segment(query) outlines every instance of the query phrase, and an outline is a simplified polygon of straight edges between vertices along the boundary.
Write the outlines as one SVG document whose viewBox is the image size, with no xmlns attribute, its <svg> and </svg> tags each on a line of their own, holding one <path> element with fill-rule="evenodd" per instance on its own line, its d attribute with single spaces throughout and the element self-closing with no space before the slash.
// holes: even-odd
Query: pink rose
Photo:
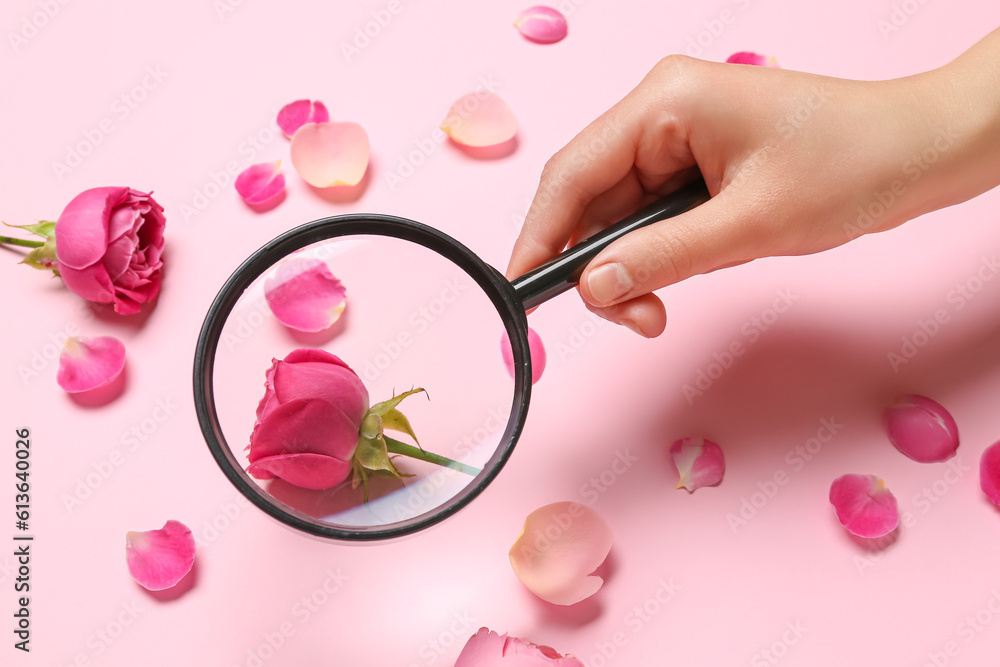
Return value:
<svg viewBox="0 0 1000 667">
<path fill-rule="evenodd" d="M 262 480 L 279 477 L 294 485 L 311 489 L 327 489 L 345 480 L 352 470 L 351 460 L 359 440 L 360 425 L 369 408 L 368 392 L 357 374 L 336 356 L 319 349 L 296 349 L 281 360 L 274 359 L 266 375 L 266 391 L 257 408 L 257 421 L 250 437 L 248 474 Z"/>
<path fill-rule="evenodd" d="M 500 635 L 483 627 L 469 639 L 455 663 L 455 667 L 583 667 L 583 663 L 578 659 L 570 655 L 563 656 L 550 647 L 534 644 L 506 634 Z"/>
<path fill-rule="evenodd" d="M 68 288 L 85 299 L 100 303 L 113 303 L 118 314 L 137 314 L 142 304 L 155 298 L 160 288 L 165 219 L 162 207 L 148 194 L 124 187 L 104 187 L 83 191 L 68 204 L 56 223 L 55 230 L 58 271 Z"/>
</svg>

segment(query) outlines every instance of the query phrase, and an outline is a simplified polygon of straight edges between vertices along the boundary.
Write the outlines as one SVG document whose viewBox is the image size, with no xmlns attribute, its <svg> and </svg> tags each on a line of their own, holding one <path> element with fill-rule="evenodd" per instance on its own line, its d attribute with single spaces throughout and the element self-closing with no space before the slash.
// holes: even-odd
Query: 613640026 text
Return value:
<svg viewBox="0 0 1000 667">
<path fill-rule="evenodd" d="M 31 519 L 30 492 L 30 457 L 31 437 L 30 428 L 16 429 L 15 460 L 14 468 L 15 488 L 14 527 L 16 531 L 13 537 L 13 551 L 17 566 L 17 575 L 14 579 L 13 585 L 16 597 L 15 611 L 13 615 L 14 623 L 15 648 L 26 652 L 30 651 L 30 567 L 32 551 L 33 536 L 28 533 Z"/>
</svg>

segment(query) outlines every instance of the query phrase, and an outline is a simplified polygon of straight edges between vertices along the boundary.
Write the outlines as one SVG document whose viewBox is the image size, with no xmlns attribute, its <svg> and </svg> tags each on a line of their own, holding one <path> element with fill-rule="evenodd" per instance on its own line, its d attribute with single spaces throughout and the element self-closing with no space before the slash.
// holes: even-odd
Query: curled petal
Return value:
<svg viewBox="0 0 1000 667">
<path fill-rule="evenodd" d="M 351 463 L 320 454 L 306 453 L 282 454 L 259 458 L 247 468 L 247 472 L 256 479 L 263 480 L 279 477 L 289 483 L 302 488 L 317 490 L 328 489 L 345 480 L 351 471 Z"/>
<path fill-rule="evenodd" d="M 266 419 L 260 423 L 255 432 L 248 458 L 250 464 L 264 458 L 281 455 L 311 453 L 338 459 L 345 462 L 349 461 L 358 442 L 358 426 L 335 406 L 321 399 L 297 399 L 283 403 L 270 412 Z M 335 479 L 327 486 L 333 486 L 343 479 Z"/>
<path fill-rule="evenodd" d="M 751 52 L 737 52 L 730 56 L 726 61 L 728 63 L 741 64 L 779 68 L 781 68 L 777 60 L 774 56 L 767 56 Z"/>
<path fill-rule="evenodd" d="M 526 39 L 541 43 L 554 43 L 560 41 L 566 37 L 568 31 L 567 22 L 565 16 L 555 9 L 547 6 L 535 6 L 522 11 L 513 24 Z"/>
<path fill-rule="evenodd" d="M 266 202 L 282 193 L 285 188 L 285 177 L 280 171 L 280 160 L 273 162 L 253 164 L 238 175 L 235 182 L 235 187 L 239 195 L 249 204 L 260 204 Z"/>
<path fill-rule="evenodd" d="M 532 368 L 532 384 L 536 383 L 542 375 L 546 364 L 546 352 L 541 339 L 535 331 L 529 327 L 528 334 L 529 351 Z M 504 332 L 501 342 L 501 352 L 504 364 L 512 377 L 515 375 L 514 361 L 512 347 L 508 336 Z"/>
<path fill-rule="evenodd" d="M 136 582 L 151 591 L 158 591 L 173 587 L 191 570 L 195 556 L 195 542 L 192 533 L 183 523 L 173 520 L 168 520 L 161 529 L 142 532 L 129 531 L 126 535 L 126 559 L 129 572 Z"/>
<path fill-rule="evenodd" d="M 338 320 L 346 305 L 346 291 L 341 282 L 333 276 L 325 262 L 315 258 L 294 257 L 282 263 L 274 274 L 265 281 L 264 287 L 266 300 L 275 316 L 286 326 L 301 331 L 316 332 L 328 328 Z"/>
<path fill-rule="evenodd" d="M 121 374 L 125 363 L 125 348 L 122 342 L 112 336 L 90 338 L 72 337 L 67 339 L 60 355 L 57 382 L 66 392 L 73 393 L 89 391 L 110 384 Z"/>
<path fill-rule="evenodd" d="M 922 463 L 944 461 L 954 456 L 959 445 L 958 429 L 955 420 L 945 408 L 931 399 L 917 395 L 906 395 L 897 399 L 885 412 L 885 420 L 889 438 L 896 448 L 909 458 Z"/>
<path fill-rule="evenodd" d="M 984 492 L 994 504 L 1000 505 L 1000 441 L 986 448 L 981 458 L 980 467 L 980 477 L 981 487 Z"/>
<path fill-rule="evenodd" d="M 877 538 L 888 534 L 898 527 L 899 516 L 896 498 L 886 487 L 883 480 L 873 475 L 847 474 L 836 479 L 831 486 L 829 496 L 830 501 L 834 506 L 838 519 L 851 533 L 864 538 Z"/>
<path fill-rule="evenodd" d="M 569 655 L 563 656 L 550 647 L 517 638 L 499 634 L 483 627 L 467 641 L 455 664 L 455 667 L 499 667 L 506 664 L 512 667 L 583 667 L 583 663 L 573 656 Z"/>
<path fill-rule="evenodd" d="M 368 135 L 360 125 L 351 122 L 327 123 L 308 123 L 299 128 L 292 137 L 290 150 L 293 165 L 302 178 L 315 187 L 352 186 L 360 183 L 367 169 L 370 155 L 370 147 Z"/>
<path fill-rule="evenodd" d="M 291 138 L 301 126 L 307 123 L 324 123 L 329 121 L 329 113 L 323 102 L 305 99 L 295 101 L 284 106 L 277 115 L 278 126 L 287 137 Z"/>
<path fill-rule="evenodd" d="M 604 584 L 601 578 L 592 574 L 605 560 L 612 545 L 612 534 L 606 522 L 591 507 L 571 502 L 558 502 L 540 508 L 528 515 L 521 534 L 510 550 L 509 557 L 513 572 L 529 590 L 544 601 L 560 605 L 571 605 L 590 597 Z"/>
<path fill-rule="evenodd" d="M 678 473 L 679 479 L 675 488 L 686 488 L 690 493 L 701 487 L 717 485 L 722 480 L 725 469 L 725 463 L 723 451 L 718 444 L 700 437 L 691 437 L 678 440 L 670 447 L 669 454 L 672 462 Z"/>
<path fill-rule="evenodd" d="M 468 146 L 479 147 L 496 145 L 511 140 L 517 132 L 517 120 L 507 103 L 499 96 L 489 91 L 480 90 L 459 98 L 451 107 L 440 128 L 455 141 Z"/>
</svg>

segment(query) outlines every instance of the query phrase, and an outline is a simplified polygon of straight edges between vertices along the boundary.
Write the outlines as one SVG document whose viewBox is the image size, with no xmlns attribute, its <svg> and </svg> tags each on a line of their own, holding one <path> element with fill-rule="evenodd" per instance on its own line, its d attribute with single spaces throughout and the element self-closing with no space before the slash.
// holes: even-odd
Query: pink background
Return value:
<svg viewBox="0 0 1000 667">
<path fill-rule="evenodd" d="M 960 311 L 948 295 L 997 253 L 999 191 L 817 257 L 772 259 L 694 279 L 663 292 L 672 319 L 664 336 L 649 342 L 612 326 L 597 326 L 572 294 L 548 304 L 531 317 L 549 349 L 549 367 L 536 389 L 525 433 L 508 468 L 477 502 L 438 528 L 396 543 L 362 546 L 325 543 L 294 533 L 243 503 L 209 456 L 195 418 L 189 385 L 194 344 L 205 310 L 226 277 L 249 253 L 285 229 L 324 215 L 363 211 L 391 213 L 437 225 L 502 269 L 545 160 L 587 123 L 624 95 L 661 58 L 702 35 L 703 57 L 720 61 L 739 49 L 773 54 L 788 68 L 866 80 L 905 75 L 943 64 L 1000 23 L 1000 4 L 978 0 L 902 3 L 915 13 L 884 37 L 877 25 L 894 11 L 889 0 L 690 2 L 573 0 L 568 40 L 550 47 L 528 43 L 510 25 L 525 2 L 401 1 L 401 10 L 349 63 L 340 49 L 389 2 L 273 2 L 242 0 L 164 2 L 7 0 L 2 13 L 0 216 L 15 225 L 55 216 L 76 193 L 92 186 L 125 185 L 154 192 L 169 216 L 166 282 L 156 307 L 133 319 L 97 313 L 54 280 L 17 265 L 18 254 L 4 251 L 0 265 L 5 292 L 0 538 L 7 545 L 13 530 L 14 428 L 32 428 L 32 653 L 12 650 L 13 549 L 0 547 L 0 608 L 4 665 L 452 665 L 465 638 L 482 624 L 574 653 L 590 665 L 768 665 L 765 649 L 794 665 L 987 665 L 1000 653 L 1000 515 L 978 489 L 978 456 L 1000 436 L 1000 279 L 989 280 Z M 352 199 L 322 197 L 288 169 L 289 196 L 267 214 L 252 213 L 230 188 L 213 185 L 228 165 L 288 158 L 288 143 L 270 129 L 278 107 L 302 96 L 325 100 L 334 118 L 359 122 L 370 132 L 373 156 L 366 187 Z M 527 512 L 560 499 L 592 503 L 616 534 L 608 580 L 597 596 L 574 608 L 557 608 L 536 600 L 513 576 L 506 557 Z M 519 144 L 512 156 L 485 162 L 442 144 L 394 190 L 385 179 L 437 127 L 453 99 L 490 80 L 520 118 Z M 79 406 L 55 385 L 54 339 L 67 333 L 119 336 L 128 348 L 128 389 L 103 408 Z M 156 527 L 171 517 L 188 523 L 200 541 L 194 585 L 182 595 L 152 596 L 132 582 L 124 566 L 124 532 Z M 839 528 L 826 497 L 831 479 L 850 471 L 884 476 L 910 520 L 893 546 L 873 554 Z M 950 408 L 962 433 L 956 466 L 914 464 L 887 443 L 879 412 L 897 393 L 927 394 Z M 663 447 L 687 434 L 711 437 L 727 451 L 728 474 L 719 488 L 675 492 Z M 897 373 L 886 358 L 942 307 L 950 321 Z M 681 391 L 737 340 L 748 350 L 691 405 Z M 811 460 L 799 462 L 793 451 L 815 436 L 824 418 L 843 425 Z M 758 339 L 752 318 L 765 316 L 782 289 L 796 299 Z M 79 144 L 89 154 L 60 178 L 53 166 Z M 733 530 L 726 515 L 767 498 L 747 523 Z M 715 36 L 707 30 L 726 8 L 735 19 Z M 618 475 L 610 466 L 626 452 L 638 459 Z M 606 491 L 589 485 L 604 474 Z M 781 470 L 786 484 L 768 487 Z"/>
</svg>

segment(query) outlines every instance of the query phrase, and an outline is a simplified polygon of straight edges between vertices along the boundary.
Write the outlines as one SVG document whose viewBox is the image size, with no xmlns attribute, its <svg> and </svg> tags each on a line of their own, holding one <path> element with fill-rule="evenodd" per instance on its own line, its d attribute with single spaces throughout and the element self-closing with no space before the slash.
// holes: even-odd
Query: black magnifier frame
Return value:
<svg viewBox="0 0 1000 667">
<path fill-rule="evenodd" d="M 204 320 L 195 349 L 193 381 L 195 407 L 201 430 L 212 455 L 226 477 L 248 501 L 285 525 L 318 537 L 351 542 L 382 540 L 405 536 L 437 524 L 466 506 L 492 482 L 509 458 L 525 423 L 531 388 L 531 364 L 528 349 L 526 312 L 576 285 L 587 264 L 603 249 L 628 232 L 683 213 L 710 199 L 705 183 L 699 179 L 571 248 L 546 263 L 511 282 L 457 240 L 427 225 L 403 218 L 378 214 L 352 214 L 322 218 L 285 232 L 256 251 L 236 269 L 217 294 Z M 313 244 L 342 236 L 384 236 L 412 242 L 434 251 L 464 270 L 484 291 L 500 315 L 511 344 L 514 367 L 514 389 L 511 412 L 498 448 L 479 474 L 461 492 L 433 510 L 404 521 L 372 527 L 340 527 L 325 523 L 270 497 L 265 490 L 252 481 L 236 459 L 223 434 L 216 409 L 213 385 L 215 355 L 228 317 L 246 290 L 262 275 L 287 255 Z"/>
</svg>

